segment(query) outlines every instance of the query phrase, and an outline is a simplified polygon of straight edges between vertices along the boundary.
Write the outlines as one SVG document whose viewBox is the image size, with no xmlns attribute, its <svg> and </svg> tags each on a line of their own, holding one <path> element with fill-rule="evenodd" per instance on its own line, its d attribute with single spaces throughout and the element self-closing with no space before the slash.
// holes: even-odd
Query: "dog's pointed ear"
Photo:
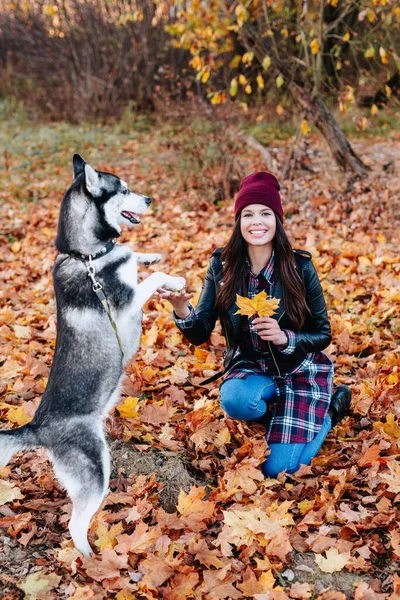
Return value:
<svg viewBox="0 0 400 600">
<path fill-rule="evenodd" d="M 88 163 L 84 163 L 84 167 L 85 181 L 87 191 L 94 197 L 100 197 L 101 193 L 100 179 L 98 174 Z"/>
<path fill-rule="evenodd" d="M 74 178 L 76 179 L 83 171 L 83 170 L 85 163 L 84 159 L 77 153 L 76 152 L 73 156 L 73 170 Z"/>
</svg>

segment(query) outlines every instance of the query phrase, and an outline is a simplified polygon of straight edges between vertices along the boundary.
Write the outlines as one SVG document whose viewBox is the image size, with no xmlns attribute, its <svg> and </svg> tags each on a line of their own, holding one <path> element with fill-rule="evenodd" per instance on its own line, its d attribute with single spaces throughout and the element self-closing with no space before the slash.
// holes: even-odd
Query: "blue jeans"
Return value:
<svg viewBox="0 0 400 600">
<path fill-rule="evenodd" d="M 250 375 L 245 379 L 229 379 L 220 386 L 220 398 L 221 406 L 226 414 L 233 419 L 244 420 L 258 420 L 266 413 L 267 405 L 276 400 L 275 386 L 273 380 L 265 375 Z M 289 444 L 269 443 L 270 453 L 262 467 L 264 474 L 270 477 L 276 477 L 282 470 L 292 474 L 297 471 L 302 464 L 309 465 L 312 459 L 318 452 L 331 428 L 331 419 L 327 412 L 321 429 L 311 442 Z"/>
</svg>

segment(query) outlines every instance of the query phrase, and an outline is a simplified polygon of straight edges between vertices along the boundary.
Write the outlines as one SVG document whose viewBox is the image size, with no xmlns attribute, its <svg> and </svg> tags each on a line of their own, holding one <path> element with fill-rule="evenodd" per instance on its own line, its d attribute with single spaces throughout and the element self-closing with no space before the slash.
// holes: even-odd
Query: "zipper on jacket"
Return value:
<svg viewBox="0 0 400 600">
<path fill-rule="evenodd" d="M 277 370 L 279 378 L 280 377 L 282 377 L 280 370 L 275 359 L 273 351 L 272 352 L 271 342 L 269 341 L 268 343 L 271 355 L 273 359 L 275 366 Z M 282 314 L 277 321 L 278 323 L 285 313 L 285 311 L 284 310 Z"/>
</svg>

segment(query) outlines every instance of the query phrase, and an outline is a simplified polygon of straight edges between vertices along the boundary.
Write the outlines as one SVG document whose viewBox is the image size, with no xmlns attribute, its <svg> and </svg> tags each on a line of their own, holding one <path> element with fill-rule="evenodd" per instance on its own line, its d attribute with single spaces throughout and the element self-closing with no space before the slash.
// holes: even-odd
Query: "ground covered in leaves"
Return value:
<svg viewBox="0 0 400 600">
<path fill-rule="evenodd" d="M 109 494 L 92 521 L 89 537 L 96 554 L 88 560 L 73 548 L 67 528 L 71 504 L 55 478 L 43 450 L 20 453 L 0 473 L 0 588 L 3 599 L 162 599 L 166 600 L 255 598 L 259 600 L 313 599 L 328 600 L 394 600 L 400 598 L 399 560 L 400 556 L 400 357 L 398 344 L 400 327 L 400 270 L 398 220 L 400 215 L 400 138 L 394 134 L 352 142 L 373 171 L 365 181 L 337 173 L 325 146 L 311 134 L 307 157 L 299 160 L 282 190 L 286 226 L 294 246 L 311 251 L 325 290 L 333 332 L 333 342 L 327 351 L 336 364 L 336 381 L 353 387 L 352 415 L 331 432 L 313 464 L 294 474 L 266 480 L 259 469 L 268 452 L 263 426 L 226 419 L 218 404 L 218 386 L 199 387 L 199 382 L 220 368 L 224 340 L 216 329 L 210 343 L 196 349 L 183 340 L 172 321 L 170 304 L 154 297 L 146 306 L 141 350 L 129 366 L 120 405 L 109 415 L 106 425 L 114 462 Z M 212 249 L 225 243 L 233 222 L 232 200 L 219 200 L 214 190 L 229 188 L 230 178 L 266 168 L 254 151 L 238 146 L 231 148 L 228 176 L 225 161 L 197 159 L 213 142 L 204 126 L 202 146 L 161 125 L 156 136 L 148 126 L 117 129 L 57 126 L 29 126 L 4 124 L 0 138 L 4 150 L 0 174 L 0 298 L 0 427 L 17 427 L 32 418 L 46 385 L 54 349 L 56 328 L 51 272 L 55 254 L 53 245 L 61 196 L 71 181 L 71 153 L 78 151 L 97 168 L 117 172 L 134 189 L 153 197 L 153 208 L 137 229 L 124 232 L 123 241 L 136 250 L 163 253 L 163 270 L 186 277 L 191 288 L 199 291 Z M 273 153 L 282 169 L 294 143 L 290 139 L 275 142 Z M 201 180 L 188 160 L 190 152 L 203 170 Z M 188 162 L 183 169 L 177 162 L 180 156 Z"/>
</svg>

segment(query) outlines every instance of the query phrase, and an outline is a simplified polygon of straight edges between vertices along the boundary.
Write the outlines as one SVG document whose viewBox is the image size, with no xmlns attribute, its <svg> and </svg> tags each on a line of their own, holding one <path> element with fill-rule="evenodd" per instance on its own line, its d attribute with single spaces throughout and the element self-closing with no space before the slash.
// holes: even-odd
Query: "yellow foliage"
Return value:
<svg viewBox="0 0 400 600">
<path fill-rule="evenodd" d="M 254 56 L 254 52 L 250 51 L 251 52 L 246 52 L 242 57 L 242 62 L 245 64 L 251 64 L 251 63 L 253 60 Z"/>
<path fill-rule="evenodd" d="M 310 44 L 310 47 L 313 55 L 315 55 L 319 53 L 320 47 L 319 41 L 315 38 L 314 38 Z"/>
<path fill-rule="evenodd" d="M 139 415 L 136 409 L 139 401 L 139 397 L 127 397 L 122 404 L 116 407 L 119 413 L 122 418 L 135 418 Z"/>
<path fill-rule="evenodd" d="M 305 119 L 303 119 L 301 125 L 301 129 L 303 136 L 307 136 L 310 132 L 311 130 L 307 120 Z"/>
<path fill-rule="evenodd" d="M 309 509 L 313 507 L 315 503 L 315 499 L 311 500 L 304 500 L 298 503 L 298 507 L 302 515 L 304 515 Z"/>
<path fill-rule="evenodd" d="M 231 80 L 230 87 L 230 95 L 233 97 L 237 94 L 238 90 L 238 82 L 236 78 L 234 78 Z"/>
<path fill-rule="evenodd" d="M 117 543 L 117 537 L 122 533 L 123 529 L 122 522 L 118 522 L 110 527 L 108 530 L 107 527 L 104 523 L 98 523 L 97 530 L 96 528 L 97 540 L 93 543 L 99 548 L 101 553 L 102 553 L 105 548 L 113 549 Z"/>
<path fill-rule="evenodd" d="M 264 70 L 266 70 L 270 67 L 271 63 L 271 59 L 269 55 L 265 56 L 262 62 L 262 66 Z"/>
<path fill-rule="evenodd" d="M 275 313 L 279 305 L 280 300 L 275 298 L 267 299 L 266 291 L 262 291 L 253 298 L 253 299 L 241 296 L 237 293 L 236 303 L 239 309 L 235 314 L 238 314 L 251 317 L 257 314 L 261 317 L 270 317 Z"/>
<path fill-rule="evenodd" d="M 389 63 L 389 57 L 385 49 L 381 46 L 379 49 L 379 53 L 381 60 L 382 64 L 386 65 L 387 64 Z"/>
<path fill-rule="evenodd" d="M 372 58 L 375 54 L 375 50 L 373 46 L 371 44 L 367 49 L 364 54 L 365 58 Z"/>
<path fill-rule="evenodd" d="M 284 77 L 283 79 L 282 75 L 279 75 L 276 79 L 276 84 L 278 88 L 282 87 L 282 86 L 284 82 Z"/>
<path fill-rule="evenodd" d="M 264 89 L 265 84 L 264 83 L 264 79 L 261 74 L 258 74 L 256 80 L 257 80 L 257 84 L 260 89 Z"/>
<path fill-rule="evenodd" d="M 315 554 L 315 560 L 321 571 L 327 573 L 331 573 L 341 571 L 349 561 L 351 556 L 349 552 L 341 553 L 340 554 L 336 548 L 329 548 L 326 552 L 326 558 L 319 554 Z"/>
<path fill-rule="evenodd" d="M 233 59 L 231 61 L 230 66 L 233 70 L 234 69 L 238 67 L 240 63 L 242 58 L 241 55 L 235 55 Z"/>
<path fill-rule="evenodd" d="M 0 507 L 9 502 L 13 502 L 16 499 L 23 499 L 24 497 L 21 492 L 20 488 L 13 483 L 4 480 L 0 480 Z"/>
<path fill-rule="evenodd" d="M 373 424 L 374 429 L 382 430 L 391 438 L 396 440 L 400 439 L 400 427 L 398 421 L 393 413 L 386 414 L 386 423 L 381 422 L 379 421 Z M 397 375 L 397 382 L 398 380 L 398 373 L 396 373 L 391 375 Z M 389 380 L 389 385 L 391 384 Z"/>
</svg>

